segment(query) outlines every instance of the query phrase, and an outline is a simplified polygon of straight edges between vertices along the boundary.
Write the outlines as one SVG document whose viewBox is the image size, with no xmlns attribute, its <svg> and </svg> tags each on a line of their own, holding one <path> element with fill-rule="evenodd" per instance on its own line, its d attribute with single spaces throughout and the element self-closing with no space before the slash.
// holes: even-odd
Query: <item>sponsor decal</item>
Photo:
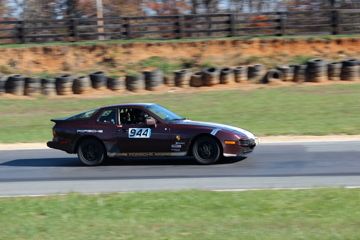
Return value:
<svg viewBox="0 0 360 240">
<path fill-rule="evenodd" d="M 103 130 L 95 130 L 89 129 L 85 129 L 83 130 L 77 130 L 77 133 L 103 133 Z"/>
<path fill-rule="evenodd" d="M 128 135 L 129 138 L 150 138 L 151 136 L 151 129 L 149 128 L 129 128 Z"/>
</svg>

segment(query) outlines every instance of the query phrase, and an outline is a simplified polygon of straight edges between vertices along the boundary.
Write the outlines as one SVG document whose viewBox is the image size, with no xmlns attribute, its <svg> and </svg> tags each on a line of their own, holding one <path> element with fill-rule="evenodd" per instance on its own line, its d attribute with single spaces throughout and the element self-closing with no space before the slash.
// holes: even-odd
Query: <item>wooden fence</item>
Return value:
<svg viewBox="0 0 360 240">
<path fill-rule="evenodd" d="M 268 35 L 287 35 L 332 34 L 353 34 L 360 33 L 360 9 L 352 9 L 346 10 L 343 9 L 339 10 L 309 11 L 285 12 L 272 12 L 257 14 L 209 14 L 187 15 L 155 16 L 106 18 L 102 19 L 92 18 L 81 18 L 49 20 L 30 20 L 26 21 L 14 20 L 0 21 L 0 43 L 18 43 L 64 41 L 72 41 L 106 39 L 132 39 L 136 38 L 161 39 L 215 37 Z"/>
</svg>

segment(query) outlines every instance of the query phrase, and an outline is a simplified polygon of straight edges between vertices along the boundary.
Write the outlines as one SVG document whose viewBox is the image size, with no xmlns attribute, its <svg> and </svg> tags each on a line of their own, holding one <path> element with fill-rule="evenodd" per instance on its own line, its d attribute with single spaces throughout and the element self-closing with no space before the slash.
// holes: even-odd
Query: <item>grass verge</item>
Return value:
<svg viewBox="0 0 360 240">
<path fill-rule="evenodd" d="M 349 84 L 310 86 L 297 86 L 274 88 L 263 88 L 249 91 L 239 90 L 226 90 L 184 93 L 174 93 L 118 96 L 114 97 L 91 99 L 58 98 L 54 99 L 39 98 L 34 100 L 24 99 L 20 100 L 10 99 L 0 99 L 0 143 L 26 142 L 39 142 L 51 139 L 51 130 L 52 124 L 49 120 L 53 118 L 62 117 L 104 105 L 132 102 L 155 102 L 161 104 L 185 117 L 195 120 L 211 121 L 228 124 L 248 129 L 258 135 L 317 135 L 340 134 L 360 134 L 360 84 Z"/>
<path fill-rule="evenodd" d="M 349 34 L 333 35 L 325 34 L 323 35 L 298 35 L 300 36 L 289 35 L 280 36 L 268 35 L 240 36 L 236 37 L 204 37 L 176 39 L 145 39 L 147 38 L 139 39 L 127 39 L 108 40 L 102 41 L 96 40 L 72 42 L 53 42 L 37 43 L 15 44 L 0 44 L 0 48 L 22 48 L 42 46 L 88 46 L 106 44 L 117 44 L 140 43 L 159 43 L 163 42 L 165 43 L 188 42 L 195 42 L 211 40 L 239 40 L 262 39 L 323 39 L 325 40 L 343 38 L 356 38 L 360 37 L 360 34 Z"/>
<path fill-rule="evenodd" d="M 315 189 L 313 190 L 293 190 L 230 192 L 217 192 L 195 191 L 171 192 L 127 193 L 107 195 L 87 196 L 74 194 L 65 196 L 57 196 L 37 198 L 22 198 L 0 199 L 0 239 L 37 239 L 78 239 L 95 240 L 108 239 L 241 239 L 358 239 L 360 232 L 360 209 L 359 205 L 360 189 Z"/>
</svg>

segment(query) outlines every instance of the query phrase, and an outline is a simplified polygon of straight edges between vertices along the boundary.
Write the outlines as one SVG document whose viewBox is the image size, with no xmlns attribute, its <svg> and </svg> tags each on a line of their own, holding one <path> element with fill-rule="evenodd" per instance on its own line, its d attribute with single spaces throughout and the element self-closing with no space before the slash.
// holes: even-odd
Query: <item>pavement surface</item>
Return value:
<svg viewBox="0 0 360 240">
<path fill-rule="evenodd" d="M 20 150 L 0 150 L 0 196 L 63 194 L 71 192 L 93 193 L 136 191 L 171 190 L 191 189 L 222 190 L 235 190 L 281 188 L 343 187 L 360 187 L 360 141 L 330 141 L 325 142 L 262 143 L 256 148 L 255 152 L 245 159 L 234 159 L 214 165 L 204 166 L 196 164 L 193 159 L 185 158 L 127 159 L 123 160 L 117 159 L 108 160 L 103 166 L 93 167 L 82 166 L 76 156 L 67 154 L 56 150 L 46 149 Z"/>
</svg>

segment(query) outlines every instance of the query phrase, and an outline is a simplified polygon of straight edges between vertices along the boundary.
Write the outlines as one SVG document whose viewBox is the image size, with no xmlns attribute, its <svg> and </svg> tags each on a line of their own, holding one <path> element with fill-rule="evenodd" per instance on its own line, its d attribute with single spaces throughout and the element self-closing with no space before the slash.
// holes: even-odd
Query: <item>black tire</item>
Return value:
<svg viewBox="0 0 360 240">
<path fill-rule="evenodd" d="M 104 147 L 101 142 L 95 139 L 89 138 L 82 140 L 79 145 L 77 151 L 78 157 L 83 164 L 89 166 L 94 166 L 101 165 L 106 158 L 106 152 Z"/>
<path fill-rule="evenodd" d="M 283 75 L 282 75 L 283 73 L 279 70 L 275 69 L 271 69 L 271 71 L 270 69 L 262 80 L 261 82 L 264 84 L 267 84 L 275 81 L 279 81 L 279 82 L 283 79 Z"/>
<path fill-rule="evenodd" d="M 213 86 L 220 82 L 219 81 L 220 74 L 219 69 L 218 69 L 214 67 L 210 67 L 202 70 L 203 74 L 203 85 L 206 86 Z"/>
<path fill-rule="evenodd" d="M 94 89 L 98 89 L 102 88 L 106 86 L 106 82 L 107 78 L 104 72 L 100 71 L 92 73 L 88 76 L 90 76 L 91 84 Z"/>
<path fill-rule="evenodd" d="M 220 84 L 226 84 L 230 83 L 230 82 L 232 79 L 233 73 L 233 69 L 226 67 L 224 68 L 222 68 L 220 72 Z"/>
<path fill-rule="evenodd" d="M 180 70 L 174 71 L 174 85 L 177 87 L 184 87 L 188 85 L 189 83 L 189 78 L 188 76 L 190 75 L 188 70 L 187 69 L 184 69 Z"/>
<path fill-rule="evenodd" d="M 217 162 L 220 159 L 221 155 L 221 149 L 217 141 L 212 137 L 208 136 L 204 136 L 197 139 L 196 140 L 193 145 L 192 150 L 193 155 L 198 163 L 203 164 L 213 164 Z"/>
<path fill-rule="evenodd" d="M 203 86 L 202 77 L 202 72 L 198 72 L 194 73 L 191 77 L 190 82 L 190 86 L 193 87 L 199 87 Z"/>
</svg>

